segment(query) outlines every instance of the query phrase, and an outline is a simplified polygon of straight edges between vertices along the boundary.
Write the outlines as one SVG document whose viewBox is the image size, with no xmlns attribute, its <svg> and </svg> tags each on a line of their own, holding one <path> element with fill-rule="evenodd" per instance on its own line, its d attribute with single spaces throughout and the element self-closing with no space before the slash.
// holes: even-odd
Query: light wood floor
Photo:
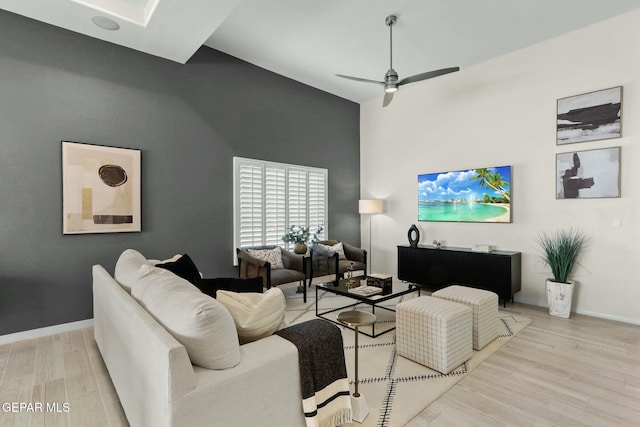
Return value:
<svg viewBox="0 0 640 427">
<path fill-rule="evenodd" d="M 0 405 L 5 405 L 12 402 L 36 402 L 43 403 L 42 411 L 25 409 L 21 412 L 5 412 L 7 408 L 0 407 L 0 427 L 37 426 L 53 427 L 128 426 L 126 419 L 93 336 L 93 328 L 87 328 L 69 332 L 0 346 Z M 47 410 L 46 403 L 57 403 L 58 407 Z M 68 403 L 68 410 L 62 405 Z"/>
<path fill-rule="evenodd" d="M 574 314 L 568 320 L 549 317 L 545 309 L 518 304 L 509 304 L 507 310 L 534 319 L 531 324 L 408 424 L 412 427 L 427 426 L 640 426 L 640 326 L 632 325 Z M 12 402 L 39 402 L 60 403 L 59 412 L 54 412 L 18 413 L 6 413 L 0 406 L 0 427 L 19 426 L 128 426 L 123 412 L 93 338 L 92 327 L 71 332 L 0 346 L 0 405 Z M 69 411 L 65 412 L 62 403 L 69 403 Z"/>
<path fill-rule="evenodd" d="M 546 309 L 511 303 L 506 309 L 533 319 L 531 324 L 409 423 L 409 427 L 433 426 L 640 426 L 640 326 L 573 314 L 570 319 L 551 318 Z"/>
</svg>

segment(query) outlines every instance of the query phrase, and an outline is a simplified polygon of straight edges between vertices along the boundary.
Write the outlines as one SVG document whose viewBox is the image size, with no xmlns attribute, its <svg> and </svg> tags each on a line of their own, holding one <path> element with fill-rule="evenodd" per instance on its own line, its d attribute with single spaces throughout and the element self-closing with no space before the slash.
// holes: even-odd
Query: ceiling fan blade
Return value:
<svg viewBox="0 0 640 427">
<path fill-rule="evenodd" d="M 398 86 L 406 84 L 424 80 L 436 77 L 442 75 L 450 73 L 459 71 L 459 67 L 453 67 L 437 70 L 431 71 L 415 75 L 405 78 L 401 80 L 397 83 Z"/>
<path fill-rule="evenodd" d="M 394 92 L 390 93 L 386 92 L 383 99 L 383 105 L 381 106 L 385 107 L 388 106 L 391 102 L 393 98 Z"/>
<path fill-rule="evenodd" d="M 369 83 L 373 83 L 377 84 L 384 85 L 384 82 L 373 80 L 355 77 L 347 76 L 345 75 L 335 74 L 336 76 L 347 79 L 362 82 Z"/>
</svg>

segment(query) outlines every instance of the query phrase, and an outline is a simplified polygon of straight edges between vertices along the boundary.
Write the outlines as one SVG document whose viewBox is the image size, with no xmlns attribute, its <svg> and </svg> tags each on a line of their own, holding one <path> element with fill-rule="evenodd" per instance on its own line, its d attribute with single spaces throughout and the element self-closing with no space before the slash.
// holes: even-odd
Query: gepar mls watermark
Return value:
<svg viewBox="0 0 640 427">
<path fill-rule="evenodd" d="M 45 413 L 43 412 L 52 413 L 66 413 L 70 412 L 70 404 L 67 402 L 3 402 L 0 406 L 0 411 L 4 413 Z"/>
</svg>

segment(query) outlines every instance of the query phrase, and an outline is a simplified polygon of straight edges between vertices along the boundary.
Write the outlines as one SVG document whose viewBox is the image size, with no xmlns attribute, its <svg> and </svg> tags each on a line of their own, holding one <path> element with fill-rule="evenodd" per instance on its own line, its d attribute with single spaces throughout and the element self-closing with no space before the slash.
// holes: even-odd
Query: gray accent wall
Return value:
<svg viewBox="0 0 640 427">
<path fill-rule="evenodd" d="M 232 158 L 237 156 L 326 168 L 329 172 L 329 237 L 360 245 L 358 202 L 360 192 L 359 105 L 315 89 L 203 46 L 185 66 L 5 12 L 0 10 L 0 237 L 0 335 L 92 318 L 91 265 L 100 263 L 112 273 L 118 255 L 126 248 L 136 248 L 149 258 L 167 258 L 177 253 L 188 253 L 206 277 L 234 277 L 238 273 L 233 265 Z M 142 233 L 62 235 L 61 140 L 142 149 Z"/>
</svg>

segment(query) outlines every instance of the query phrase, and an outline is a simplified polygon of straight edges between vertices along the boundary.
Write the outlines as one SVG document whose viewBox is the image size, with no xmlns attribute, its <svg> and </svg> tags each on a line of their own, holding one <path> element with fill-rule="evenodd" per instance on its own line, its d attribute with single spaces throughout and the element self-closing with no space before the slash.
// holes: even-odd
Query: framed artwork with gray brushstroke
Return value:
<svg viewBox="0 0 640 427">
<path fill-rule="evenodd" d="M 561 145 L 573 143 L 616 138 L 621 137 L 622 86 L 612 88 L 560 99 L 557 102 L 557 145 Z"/>
<path fill-rule="evenodd" d="M 611 198 L 620 197 L 620 163 L 621 147 L 612 147 L 601 149 L 587 150 L 556 154 L 556 199 Z"/>
<path fill-rule="evenodd" d="M 120 148 L 62 141 L 63 207 L 63 234 L 141 232 L 141 195 L 140 191 L 141 151 L 136 149 Z"/>
</svg>

